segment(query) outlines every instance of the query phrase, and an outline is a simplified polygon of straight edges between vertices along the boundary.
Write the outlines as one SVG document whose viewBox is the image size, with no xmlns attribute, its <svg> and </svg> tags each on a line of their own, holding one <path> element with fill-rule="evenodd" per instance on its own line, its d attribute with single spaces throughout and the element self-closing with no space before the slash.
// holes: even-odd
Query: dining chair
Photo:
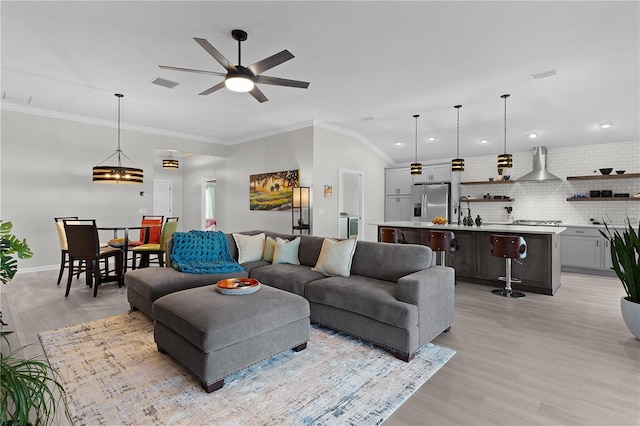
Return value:
<svg viewBox="0 0 640 426">
<path fill-rule="evenodd" d="M 128 240 L 128 248 L 139 246 L 148 243 L 159 243 L 162 225 L 163 224 L 164 216 L 149 215 L 143 215 L 141 222 L 140 234 L 138 240 Z M 124 237 L 110 239 L 107 244 L 111 247 L 120 248 L 124 248 Z"/>
<path fill-rule="evenodd" d="M 133 264 L 132 268 L 136 270 L 136 260 L 138 253 L 141 257 L 140 262 L 140 268 L 148 267 L 151 261 L 150 256 L 152 255 L 156 255 L 156 260 L 160 267 L 164 267 L 164 257 L 167 243 L 172 236 L 176 232 L 178 225 L 178 217 L 168 217 L 162 229 L 160 240 L 158 244 L 145 244 L 132 248 L 133 258 Z"/>
<path fill-rule="evenodd" d="M 123 251 L 117 248 L 100 246 L 97 227 L 94 219 L 79 219 L 75 220 L 63 220 L 68 247 L 69 265 L 69 273 L 65 295 L 68 298 L 71 286 L 73 272 L 84 272 L 87 276 L 87 285 L 93 286 L 93 296 L 97 296 L 98 288 L 104 281 L 117 280 L 119 288 L 124 285 L 123 274 Z M 111 269 L 109 260 L 114 258 L 114 270 Z M 112 271 L 116 275 L 109 275 Z"/>
<path fill-rule="evenodd" d="M 61 252 L 61 257 L 59 274 L 57 282 L 59 286 L 65 269 L 69 268 L 68 245 L 64 225 L 64 220 L 78 220 L 78 216 L 67 216 L 65 217 L 54 217 L 54 219 L 59 239 L 59 244 Z M 78 278 L 81 273 L 78 272 Z"/>
</svg>

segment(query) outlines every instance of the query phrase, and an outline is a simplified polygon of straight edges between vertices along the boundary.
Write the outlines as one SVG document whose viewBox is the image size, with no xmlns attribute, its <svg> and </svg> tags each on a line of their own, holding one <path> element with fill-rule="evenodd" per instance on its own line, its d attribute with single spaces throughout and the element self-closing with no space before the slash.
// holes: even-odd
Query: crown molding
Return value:
<svg viewBox="0 0 640 426">
<path fill-rule="evenodd" d="M 398 165 L 397 163 L 381 150 L 365 137 L 359 133 L 339 126 L 322 121 L 318 120 L 313 120 L 314 127 L 317 127 L 347 136 L 357 139 L 384 160 L 396 166 Z"/>
<path fill-rule="evenodd" d="M 64 113 L 38 108 L 18 105 L 2 102 L 0 105 L 0 109 L 45 117 L 72 121 L 87 124 L 98 125 L 108 127 L 117 128 L 117 123 L 110 121 L 72 114 Z M 222 145 L 229 145 L 229 143 L 218 139 L 205 137 L 197 135 L 188 134 L 159 129 L 121 123 L 121 129 L 135 131 L 143 133 L 152 134 L 170 137 L 217 144 Z"/>
</svg>

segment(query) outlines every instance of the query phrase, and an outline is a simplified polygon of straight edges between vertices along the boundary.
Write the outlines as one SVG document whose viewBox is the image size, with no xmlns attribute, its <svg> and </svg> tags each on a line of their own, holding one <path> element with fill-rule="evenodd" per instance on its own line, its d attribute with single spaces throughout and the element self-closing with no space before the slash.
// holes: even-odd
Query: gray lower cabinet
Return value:
<svg viewBox="0 0 640 426">
<path fill-rule="evenodd" d="M 568 227 L 562 235 L 561 266 L 564 271 L 602 274 L 609 275 L 614 273 L 610 269 L 612 265 L 609 242 L 601 235 L 597 228 L 591 227 Z"/>
</svg>

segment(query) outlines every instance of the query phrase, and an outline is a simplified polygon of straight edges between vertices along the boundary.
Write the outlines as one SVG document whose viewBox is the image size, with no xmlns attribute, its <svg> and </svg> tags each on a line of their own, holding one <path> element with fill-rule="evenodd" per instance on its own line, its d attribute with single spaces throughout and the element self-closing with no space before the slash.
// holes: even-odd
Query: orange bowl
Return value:
<svg viewBox="0 0 640 426">
<path fill-rule="evenodd" d="M 250 278 L 230 278 L 228 279 L 221 280 L 217 282 L 217 287 L 223 289 L 237 289 L 247 287 L 254 287 L 260 284 L 258 280 Z"/>
</svg>

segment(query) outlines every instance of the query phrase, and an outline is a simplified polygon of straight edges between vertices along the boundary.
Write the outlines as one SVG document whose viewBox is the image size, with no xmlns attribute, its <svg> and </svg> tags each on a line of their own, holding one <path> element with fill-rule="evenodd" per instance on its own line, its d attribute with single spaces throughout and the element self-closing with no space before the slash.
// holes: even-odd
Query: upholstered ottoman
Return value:
<svg viewBox="0 0 640 426">
<path fill-rule="evenodd" d="M 309 336 L 309 304 L 303 297 L 261 284 L 260 290 L 252 294 L 240 295 L 225 295 L 218 293 L 215 286 L 200 287 L 177 292 L 161 297 L 153 303 L 154 338 L 160 352 L 170 354 L 200 378 L 203 387 L 208 393 L 220 389 L 224 384 L 224 377 L 288 349 L 299 351 L 305 349 Z"/>
</svg>

